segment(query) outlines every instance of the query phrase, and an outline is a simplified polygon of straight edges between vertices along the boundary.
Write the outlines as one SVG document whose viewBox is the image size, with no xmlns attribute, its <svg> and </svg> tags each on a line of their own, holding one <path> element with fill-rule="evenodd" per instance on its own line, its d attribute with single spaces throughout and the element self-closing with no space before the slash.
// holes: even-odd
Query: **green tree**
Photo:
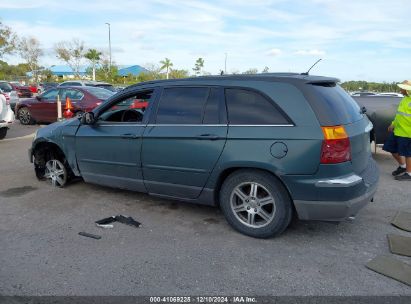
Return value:
<svg viewBox="0 0 411 304">
<path fill-rule="evenodd" d="M 83 56 L 90 61 L 92 69 L 92 78 L 94 82 L 96 79 L 96 67 L 99 62 L 101 59 L 101 55 L 103 54 L 95 49 L 89 49 L 87 53 Z"/>
<path fill-rule="evenodd" d="M 254 68 L 251 68 L 242 73 L 243 74 L 256 74 L 258 73 L 258 69 Z"/>
<path fill-rule="evenodd" d="M 173 65 L 173 64 L 170 59 L 166 58 L 164 60 L 160 61 L 161 66 L 160 69 L 161 70 L 167 69 L 166 70 L 166 79 L 169 79 L 169 74 L 170 70 Z"/>
<path fill-rule="evenodd" d="M 18 43 L 17 48 L 19 54 L 22 59 L 26 62 L 30 69 L 33 74 L 34 82 L 38 82 L 39 59 L 44 53 L 39 41 L 33 37 L 22 37 Z"/>
<path fill-rule="evenodd" d="M 15 33 L 9 27 L 5 25 L 0 21 L 0 58 L 7 54 L 10 54 L 15 50 L 17 37 Z"/>
<path fill-rule="evenodd" d="M 194 72 L 197 76 L 200 75 L 202 70 L 204 66 L 204 59 L 202 58 L 198 58 L 195 63 L 195 65 L 193 69 Z"/>
<path fill-rule="evenodd" d="M 262 72 L 263 73 L 269 73 L 269 67 L 265 66 L 265 67 Z"/>
<path fill-rule="evenodd" d="M 62 41 L 57 43 L 54 48 L 57 58 L 67 63 L 73 71 L 76 77 L 80 77 L 79 73 L 81 62 L 84 57 L 84 42 L 77 39 L 73 39 L 72 41 Z"/>
<path fill-rule="evenodd" d="M 174 79 L 187 78 L 189 77 L 189 71 L 181 69 L 182 70 L 174 69 L 170 71 L 170 78 Z"/>
</svg>

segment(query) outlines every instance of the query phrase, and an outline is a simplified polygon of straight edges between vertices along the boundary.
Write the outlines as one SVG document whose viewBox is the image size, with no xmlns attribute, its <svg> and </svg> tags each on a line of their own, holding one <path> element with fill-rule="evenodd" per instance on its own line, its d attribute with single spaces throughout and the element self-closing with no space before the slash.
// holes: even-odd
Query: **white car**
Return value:
<svg viewBox="0 0 411 304">
<path fill-rule="evenodd" d="M 10 106 L 10 100 L 7 95 L 0 91 L 0 140 L 5 138 L 6 135 L 8 130 L 9 125 L 14 122 L 14 114 Z"/>
</svg>

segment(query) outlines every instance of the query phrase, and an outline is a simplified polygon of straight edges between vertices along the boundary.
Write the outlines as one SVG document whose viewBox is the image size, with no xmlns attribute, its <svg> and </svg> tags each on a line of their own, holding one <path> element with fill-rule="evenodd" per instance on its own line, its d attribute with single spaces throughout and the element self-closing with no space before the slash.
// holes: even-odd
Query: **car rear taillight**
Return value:
<svg viewBox="0 0 411 304">
<path fill-rule="evenodd" d="M 2 92 L 3 97 L 4 95 L 6 100 L 6 105 L 10 105 L 10 98 L 7 94 L 3 93 Z"/>
<path fill-rule="evenodd" d="M 345 130 L 343 126 L 333 126 L 329 127 L 322 127 L 324 138 L 322 145 L 321 154 L 321 164 L 334 164 L 349 161 L 351 160 L 351 152 L 350 141 Z"/>
</svg>

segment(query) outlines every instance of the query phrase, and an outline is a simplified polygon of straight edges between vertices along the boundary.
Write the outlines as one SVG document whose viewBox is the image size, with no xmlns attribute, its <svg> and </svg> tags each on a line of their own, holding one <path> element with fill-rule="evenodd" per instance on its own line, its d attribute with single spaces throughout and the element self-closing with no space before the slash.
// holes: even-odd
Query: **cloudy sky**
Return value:
<svg viewBox="0 0 411 304">
<path fill-rule="evenodd" d="M 0 0 L 0 19 L 21 36 L 33 36 L 39 39 L 47 54 L 42 59 L 42 65 L 61 64 L 52 52 L 55 42 L 77 38 L 83 40 L 88 47 L 108 51 L 108 28 L 105 22 L 111 23 L 112 51 L 115 62 L 122 65 L 135 64 L 144 65 L 158 62 L 166 57 L 171 58 L 175 68 L 191 69 L 199 56 L 205 59 L 205 70 L 211 73 L 217 73 L 224 68 L 224 59 L 227 52 L 227 72 L 242 71 L 256 67 L 260 72 L 266 65 L 270 72 L 304 72 L 319 58 L 324 59 L 313 69 L 312 74 L 334 76 L 343 80 L 398 81 L 411 78 L 411 0 L 292 0 L 220 0 L 199 1 L 195 0 L 136 0 L 98 1 L 72 0 L 68 1 L 36 0 Z M 16 64 L 20 59 L 14 56 L 6 59 Z"/>
</svg>

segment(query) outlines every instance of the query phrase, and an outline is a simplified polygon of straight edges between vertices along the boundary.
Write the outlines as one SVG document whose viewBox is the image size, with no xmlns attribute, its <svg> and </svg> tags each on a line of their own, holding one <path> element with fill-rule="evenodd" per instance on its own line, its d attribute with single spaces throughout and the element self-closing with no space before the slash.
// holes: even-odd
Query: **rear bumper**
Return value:
<svg viewBox="0 0 411 304">
<path fill-rule="evenodd" d="M 377 188 L 376 184 L 369 189 L 366 193 L 358 197 L 351 199 L 347 201 L 313 201 L 295 200 L 294 202 L 298 215 L 299 219 L 304 220 L 311 220 L 334 221 L 343 221 L 351 217 L 354 217 L 359 211 L 361 209 L 367 205 L 373 198 Z"/>
<path fill-rule="evenodd" d="M 299 218 L 303 220 L 341 221 L 356 215 L 364 206 L 372 200 L 377 189 L 379 177 L 379 170 L 374 160 L 370 158 L 366 168 L 361 174 L 354 174 L 344 175 L 331 178 L 323 178 L 305 180 L 303 184 L 298 183 L 306 191 L 305 195 L 301 195 L 293 198 L 295 207 Z"/>
</svg>

